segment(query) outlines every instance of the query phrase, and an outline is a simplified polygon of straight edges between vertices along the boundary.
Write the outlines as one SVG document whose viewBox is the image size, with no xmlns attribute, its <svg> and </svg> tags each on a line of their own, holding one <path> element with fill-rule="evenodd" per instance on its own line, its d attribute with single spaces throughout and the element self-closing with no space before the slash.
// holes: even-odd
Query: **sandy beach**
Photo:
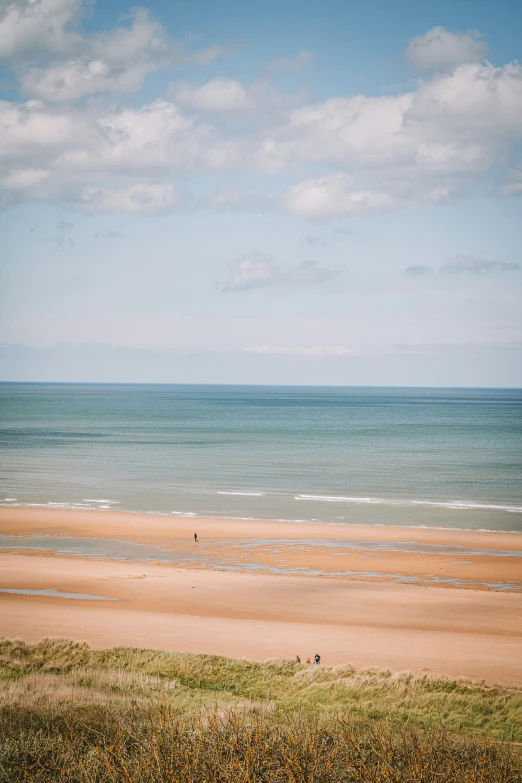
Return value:
<svg viewBox="0 0 522 783">
<path fill-rule="evenodd" d="M 16 547 L 0 549 L 0 589 L 49 590 L 115 599 L 108 601 L 0 593 L 0 634 L 35 640 L 47 635 L 84 639 L 95 646 L 128 645 L 217 654 L 261 660 L 271 657 L 309 656 L 319 650 L 326 664 L 352 663 L 358 667 L 376 666 L 522 685 L 522 593 L 516 589 L 522 585 L 522 537 L 517 534 L 424 529 L 302 524 L 154 516 L 115 512 L 20 508 L 0 509 L 0 534 L 17 537 Z M 162 562 L 150 556 L 143 561 L 88 557 L 42 548 L 24 548 L 24 538 L 37 536 L 123 541 L 164 548 L 173 562 Z M 200 542 L 194 545 L 193 532 L 197 531 Z"/>
</svg>

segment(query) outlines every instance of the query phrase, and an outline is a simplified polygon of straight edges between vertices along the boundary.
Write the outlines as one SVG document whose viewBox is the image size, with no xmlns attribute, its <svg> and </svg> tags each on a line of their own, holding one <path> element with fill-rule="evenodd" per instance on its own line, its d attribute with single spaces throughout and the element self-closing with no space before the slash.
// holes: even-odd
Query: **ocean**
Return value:
<svg viewBox="0 0 522 783">
<path fill-rule="evenodd" d="M 522 390 L 280 387 L 153 385 L 22 384 L 0 383 L 0 505 L 117 509 L 161 514 L 361 524 L 522 531 Z"/>
</svg>

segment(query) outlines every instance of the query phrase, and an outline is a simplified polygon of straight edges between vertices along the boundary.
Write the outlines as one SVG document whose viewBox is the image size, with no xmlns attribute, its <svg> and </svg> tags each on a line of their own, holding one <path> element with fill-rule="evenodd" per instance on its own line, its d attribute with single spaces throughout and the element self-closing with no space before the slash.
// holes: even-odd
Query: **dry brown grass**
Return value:
<svg viewBox="0 0 522 783">
<path fill-rule="evenodd" d="M 189 716 L 179 714 L 160 704 L 151 714 L 130 713 L 119 719 L 100 714 L 97 721 L 87 723 L 71 717 L 49 720 L 38 719 L 2 712 L 2 744 L 0 748 L 0 781 L 12 783 L 55 783 L 231 783 L 450 783 L 520 783 L 522 776 L 520 757 L 503 744 L 450 734 L 440 727 L 430 732 L 412 728 L 397 729 L 386 725 L 354 723 L 343 716 L 328 716 L 303 711 L 290 717 L 269 710 L 257 709 L 246 711 L 216 709 Z"/>
</svg>

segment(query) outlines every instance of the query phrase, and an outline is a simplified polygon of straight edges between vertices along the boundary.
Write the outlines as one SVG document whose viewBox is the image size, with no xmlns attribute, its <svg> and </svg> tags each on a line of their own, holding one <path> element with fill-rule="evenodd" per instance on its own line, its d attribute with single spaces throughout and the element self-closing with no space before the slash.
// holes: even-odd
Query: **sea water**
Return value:
<svg viewBox="0 0 522 783">
<path fill-rule="evenodd" d="M 522 531 L 522 390 L 277 387 L 152 385 L 0 384 L 0 504 L 113 509 L 161 514 L 369 524 Z"/>
</svg>

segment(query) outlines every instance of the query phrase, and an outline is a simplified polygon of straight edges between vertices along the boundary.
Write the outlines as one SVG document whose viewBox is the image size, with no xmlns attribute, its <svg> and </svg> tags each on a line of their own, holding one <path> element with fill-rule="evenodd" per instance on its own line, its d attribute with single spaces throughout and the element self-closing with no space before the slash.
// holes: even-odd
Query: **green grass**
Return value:
<svg viewBox="0 0 522 783">
<path fill-rule="evenodd" d="M 387 670 L 355 670 L 352 666 L 318 667 L 279 660 L 258 663 L 220 657 L 131 648 L 93 649 L 86 644 L 62 639 L 45 639 L 32 645 L 16 639 L 0 639 L 0 708 L 51 716 L 76 713 L 85 715 L 100 709 L 117 714 L 131 710 L 149 710 L 159 703 L 189 715 L 210 707 L 242 709 L 263 706 L 288 715 L 301 711 L 326 716 L 342 715 L 356 722 L 375 721 L 395 726 L 443 727 L 451 732 L 522 742 L 522 689 L 469 681 L 451 681 L 431 676 L 418 676 L 408 672 L 394 673 Z"/>
</svg>

